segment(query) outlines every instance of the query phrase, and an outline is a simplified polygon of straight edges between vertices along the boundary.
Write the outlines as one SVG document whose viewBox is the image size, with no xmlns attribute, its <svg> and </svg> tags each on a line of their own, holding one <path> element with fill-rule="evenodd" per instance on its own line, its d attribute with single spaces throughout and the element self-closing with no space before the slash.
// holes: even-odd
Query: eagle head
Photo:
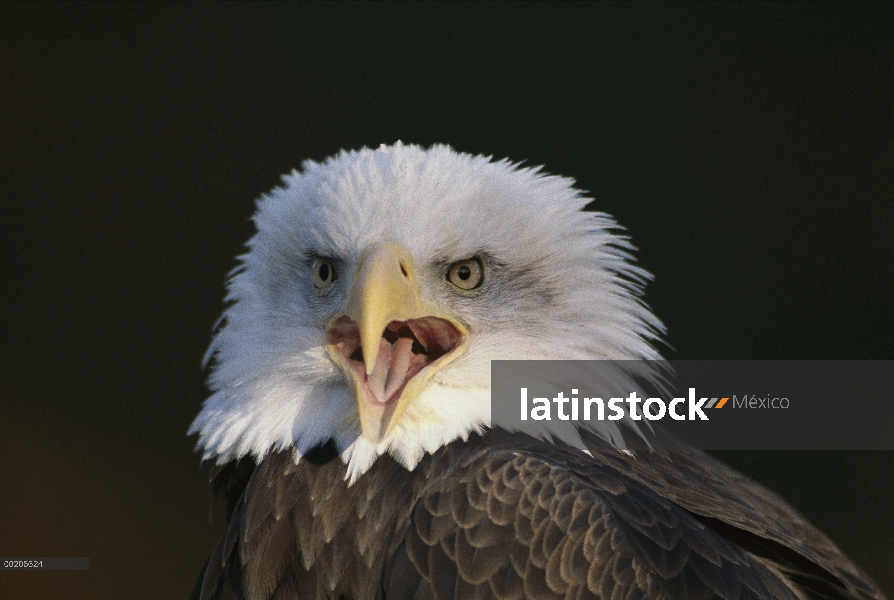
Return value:
<svg viewBox="0 0 894 600">
<path fill-rule="evenodd" d="M 317 445 L 333 440 L 353 482 L 385 452 L 412 470 L 425 453 L 490 426 L 490 361 L 497 359 L 659 359 L 652 344 L 664 328 L 640 299 L 641 287 L 650 275 L 632 263 L 631 246 L 609 215 L 583 210 L 589 200 L 573 187 L 573 180 L 489 157 L 458 153 L 443 144 L 427 148 L 398 144 L 339 154 L 321 163 L 307 161 L 257 202 L 256 232 L 228 281 L 227 305 L 205 360 L 213 362 L 208 384 L 213 393 L 191 426 L 206 457 L 223 462 L 251 454 L 258 462 L 267 452 L 291 449 L 296 461 Z"/>
</svg>

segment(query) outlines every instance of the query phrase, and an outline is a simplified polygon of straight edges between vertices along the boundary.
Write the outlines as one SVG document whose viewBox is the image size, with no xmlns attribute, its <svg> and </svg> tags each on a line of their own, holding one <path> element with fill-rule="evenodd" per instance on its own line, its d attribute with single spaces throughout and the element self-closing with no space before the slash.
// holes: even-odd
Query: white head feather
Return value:
<svg viewBox="0 0 894 600">
<path fill-rule="evenodd" d="M 284 184 L 261 197 L 254 220 L 258 230 L 228 281 L 227 307 L 205 360 L 214 360 L 209 385 L 213 392 L 191 426 L 206 457 L 224 461 L 251 454 L 258 460 L 271 450 L 293 449 L 296 458 L 331 437 L 337 446 L 353 480 L 367 470 L 379 455 L 389 452 L 410 469 L 428 452 L 490 425 L 490 361 L 494 359 L 659 359 L 651 344 L 664 329 L 638 297 L 649 274 L 632 264 L 630 244 L 608 214 L 581 211 L 589 200 L 573 187 L 573 180 L 481 156 L 461 154 L 442 144 L 427 149 L 398 142 L 393 146 L 342 153 L 321 163 L 309 161 L 282 179 Z M 356 400 L 344 376 L 325 352 L 327 323 L 342 307 L 357 260 L 369 245 L 385 241 L 398 243 L 410 252 L 420 272 L 420 285 L 428 300 L 447 309 L 466 325 L 470 333 L 466 352 L 440 370 L 377 446 L 361 436 Z M 489 260 L 487 284 L 476 295 L 456 294 L 445 281 L 444 271 L 449 263 L 478 255 Z M 314 293 L 310 266 L 315 256 L 330 257 L 340 266 L 341 278 L 327 296 Z M 598 433 L 607 439 L 618 439 L 616 422 L 605 422 Z"/>
</svg>

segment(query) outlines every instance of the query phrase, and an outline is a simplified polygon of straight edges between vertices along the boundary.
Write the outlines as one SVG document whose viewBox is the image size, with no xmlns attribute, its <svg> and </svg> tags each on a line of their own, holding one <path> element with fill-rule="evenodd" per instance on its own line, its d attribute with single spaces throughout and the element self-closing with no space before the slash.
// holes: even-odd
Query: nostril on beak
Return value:
<svg viewBox="0 0 894 600">
<path fill-rule="evenodd" d="M 408 278 L 409 277 L 407 268 L 406 268 L 405 264 L 401 261 L 400 263 L 399 261 L 400 268 L 403 275 Z"/>
</svg>

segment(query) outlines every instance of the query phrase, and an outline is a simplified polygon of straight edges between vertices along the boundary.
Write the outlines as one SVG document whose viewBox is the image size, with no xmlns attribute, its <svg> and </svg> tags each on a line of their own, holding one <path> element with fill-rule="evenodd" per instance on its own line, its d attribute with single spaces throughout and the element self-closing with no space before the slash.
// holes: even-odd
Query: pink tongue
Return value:
<svg viewBox="0 0 894 600">
<path fill-rule="evenodd" d="M 387 404 L 389 399 L 399 387 L 405 383 L 413 356 L 412 352 L 413 340 L 409 338 L 399 338 L 393 345 L 383 338 L 380 342 L 379 350 L 373 372 L 368 376 L 368 385 L 374 396 L 376 401 L 382 404 Z"/>
</svg>

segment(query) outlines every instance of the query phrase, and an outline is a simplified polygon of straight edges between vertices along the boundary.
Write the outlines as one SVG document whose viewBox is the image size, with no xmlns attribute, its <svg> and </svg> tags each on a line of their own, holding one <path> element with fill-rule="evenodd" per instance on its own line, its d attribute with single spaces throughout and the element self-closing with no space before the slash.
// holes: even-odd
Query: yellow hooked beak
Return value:
<svg viewBox="0 0 894 600">
<path fill-rule="evenodd" d="M 421 298 L 413 260 L 407 250 L 395 242 L 372 245 L 362 254 L 344 310 L 329 322 L 327 352 L 344 373 L 355 394 L 363 436 L 375 443 L 382 441 L 411 402 L 419 395 L 436 372 L 465 351 L 468 334 L 466 328 L 454 318 Z"/>
</svg>

